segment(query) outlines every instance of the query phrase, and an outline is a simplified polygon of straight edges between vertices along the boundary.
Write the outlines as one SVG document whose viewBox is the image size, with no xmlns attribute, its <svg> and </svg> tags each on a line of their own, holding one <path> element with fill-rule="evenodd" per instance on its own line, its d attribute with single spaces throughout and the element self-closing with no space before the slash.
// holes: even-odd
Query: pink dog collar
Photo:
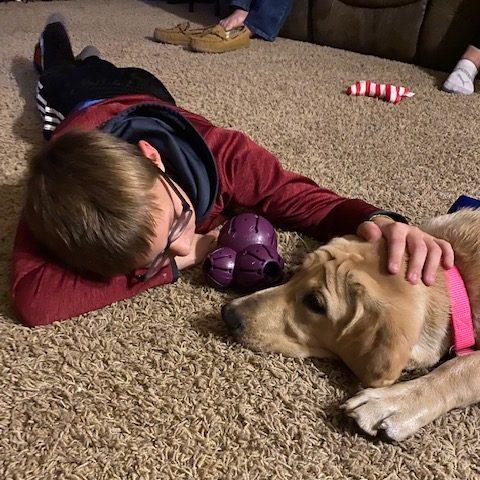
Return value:
<svg viewBox="0 0 480 480">
<path fill-rule="evenodd" d="M 457 355 L 465 355 L 475 352 L 472 348 L 475 344 L 475 336 L 474 327 L 469 299 L 463 279 L 457 267 L 454 267 L 445 271 L 446 275 L 450 299 L 451 321 L 453 340 L 453 349 Z"/>
</svg>

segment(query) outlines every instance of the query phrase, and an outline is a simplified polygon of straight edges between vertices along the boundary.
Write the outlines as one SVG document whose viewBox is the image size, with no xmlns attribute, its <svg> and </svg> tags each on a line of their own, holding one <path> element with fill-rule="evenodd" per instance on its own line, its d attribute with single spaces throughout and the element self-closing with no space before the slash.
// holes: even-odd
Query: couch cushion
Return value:
<svg viewBox="0 0 480 480">
<path fill-rule="evenodd" d="M 312 40 L 316 43 L 378 56 L 411 62 L 415 58 L 420 30 L 424 16 L 427 0 L 313 0 L 311 16 L 312 28 Z"/>
<path fill-rule="evenodd" d="M 311 33 L 309 30 L 309 12 L 310 4 L 309 0 L 295 0 L 289 15 L 280 33 L 281 36 L 297 40 L 307 41 L 311 41 Z"/>
<path fill-rule="evenodd" d="M 343 0 L 343 3 L 350 6 L 366 8 L 388 8 L 408 5 L 413 3 L 417 3 L 417 0 Z"/>
<path fill-rule="evenodd" d="M 469 43 L 480 36 L 480 0 L 430 0 L 424 22 L 422 26 L 416 61 L 420 64 L 433 68 L 448 71 L 454 66 L 461 56 Z"/>
</svg>

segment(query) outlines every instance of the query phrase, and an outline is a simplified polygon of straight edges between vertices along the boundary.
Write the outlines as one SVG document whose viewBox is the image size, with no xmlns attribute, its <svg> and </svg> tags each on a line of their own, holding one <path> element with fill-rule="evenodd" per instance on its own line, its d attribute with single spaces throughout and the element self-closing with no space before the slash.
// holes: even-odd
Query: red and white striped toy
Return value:
<svg viewBox="0 0 480 480">
<path fill-rule="evenodd" d="M 349 95 L 374 97 L 382 99 L 390 103 L 397 104 L 403 99 L 413 97 L 415 94 L 409 89 L 401 86 L 399 87 L 389 84 L 380 84 L 368 81 L 359 81 L 347 88 L 346 93 Z"/>
</svg>

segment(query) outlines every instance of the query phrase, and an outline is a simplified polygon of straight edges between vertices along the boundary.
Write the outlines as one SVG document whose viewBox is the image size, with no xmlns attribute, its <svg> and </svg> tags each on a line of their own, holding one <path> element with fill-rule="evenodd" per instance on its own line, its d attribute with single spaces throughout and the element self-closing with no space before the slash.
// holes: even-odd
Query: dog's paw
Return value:
<svg viewBox="0 0 480 480">
<path fill-rule="evenodd" d="M 418 403 L 418 398 L 406 382 L 389 387 L 365 389 L 347 401 L 342 407 L 350 417 L 354 419 L 360 428 L 370 435 L 374 436 L 381 431 L 389 438 L 396 441 L 401 441 L 414 433 L 427 422 L 422 421 L 419 410 L 424 410 Z"/>
</svg>

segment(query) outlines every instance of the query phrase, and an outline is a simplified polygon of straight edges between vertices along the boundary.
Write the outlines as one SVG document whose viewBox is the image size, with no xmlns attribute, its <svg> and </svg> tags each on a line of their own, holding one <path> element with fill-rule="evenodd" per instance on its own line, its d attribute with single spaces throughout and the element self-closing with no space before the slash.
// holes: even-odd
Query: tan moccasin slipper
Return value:
<svg viewBox="0 0 480 480">
<path fill-rule="evenodd" d="M 191 38 L 198 35 L 202 35 L 211 31 L 213 27 L 194 28 L 190 28 L 190 22 L 184 22 L 170 28 L 156 28 L 153 36 L 155 41 L 168 44 L 187 46 L 190 45 Z"/>
<path fill-rule="evenodd" d="M 209 31 L 200 36 L 191 37 L 190 46 L 194 51 L 208 53 L 222 53 L 247 47 L 249 45 L 251 33 L 245 26 L 226 31 L 219 24 Z"/>
</svg>

